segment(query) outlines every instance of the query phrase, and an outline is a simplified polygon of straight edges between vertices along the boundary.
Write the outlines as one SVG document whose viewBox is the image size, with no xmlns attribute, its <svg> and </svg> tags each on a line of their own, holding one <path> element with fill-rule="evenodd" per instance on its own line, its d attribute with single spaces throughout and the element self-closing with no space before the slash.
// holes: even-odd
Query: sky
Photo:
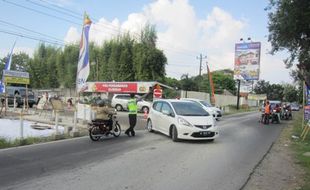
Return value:
<svg viewBox="0 0 310 190">
<path fill-rule="evenodd" d="M 178 79 L 184 74 L 195 76 L 199 74 L 200 61 L 198 57 L 202 54 L 202 74 L 207 72 L 207 63 L 211 71 L 222 69 L 234 69 L 235 44 L 241 42 L 240 37 L 247 43 L 250 36 L 252 42 L 261 42 L 260 79 L 274 83 L 292 83 L 293 81 L 289 74 L 290 70 L 285 68 L 283 61 L 287 55 L 283 52 L 273 55 L 269 54 L 271 47 L 268 41 L 268 18 L 267 13 L 264 9 L 268 4 L 268 0 L 191 0 L 90 0 L 86 1 L 80 0 L 1 0 L 0 5 L 0 58 L 7 56 L 16 39 L 14 53 L 25 52 L 32 56 L 40 41 L 47 41 L 61 47 L 65 44 L 76 42 L 80 40 L 84 11 L 88 14 L 93 22 L 91 27 L 89 36 L 90 40 L 100 45 L 106 40 L 128 31 L 135 37 L 137 36 L 145 24 L 149 23 L 156 26 L 158 38 L 157 47 L 163 51 L 167 57 L 166 76 Z"/>
</svg>

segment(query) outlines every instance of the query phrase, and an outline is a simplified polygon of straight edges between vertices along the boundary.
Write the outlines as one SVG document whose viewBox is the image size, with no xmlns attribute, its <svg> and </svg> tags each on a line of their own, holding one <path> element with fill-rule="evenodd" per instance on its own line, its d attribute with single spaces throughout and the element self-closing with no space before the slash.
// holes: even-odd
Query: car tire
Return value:
<svg viewBox="0 0 310 190">
<path fill-rule="evenodd" d="M 118 111 L 122 111 L 123 109 L 122 105 L 118 104 L 115 106 L 115 109 Z"/>
<path fill-rule="evenodd" d="M 147 122 L 147 126 L 146 127 L 149 132 L 154 132 L 152 124 L 152 121 L 149 119 Z"/>
<path fill-rule="evenodd" d="M 179 141 L 178 136 L 177 128 L 174 126 L 172 126 L 171 133 L 171 137 L 174 142 L 178 142 Z"/>
</svg>

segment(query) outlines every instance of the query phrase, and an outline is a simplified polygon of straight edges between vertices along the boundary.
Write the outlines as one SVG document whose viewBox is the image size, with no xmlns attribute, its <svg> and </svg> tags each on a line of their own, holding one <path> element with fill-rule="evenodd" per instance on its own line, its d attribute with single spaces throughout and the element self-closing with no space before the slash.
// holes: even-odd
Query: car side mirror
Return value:
<svg viewBox="0 0 310 190">
<path fill-rule="evenodd" d="M 168 115 L 168 116 L 175 117 L 174 113 L 170 112 Z"/>
</svg>

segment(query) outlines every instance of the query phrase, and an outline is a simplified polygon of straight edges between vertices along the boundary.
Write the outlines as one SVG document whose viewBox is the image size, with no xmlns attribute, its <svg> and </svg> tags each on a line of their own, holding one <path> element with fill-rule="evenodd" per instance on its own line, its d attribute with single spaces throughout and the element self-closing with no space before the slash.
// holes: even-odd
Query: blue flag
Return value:
<svg viewBox="0 0 310 190">
<path fill-rule="evenodd" d="M 16 43 L 16 41 L 15 41 L 12 48 L 9 56 L 5 65 L 4 71 L 5 70 L 10 70 L 11 66 L 12 57 L 14 48 Z M 0 83 L 0 93 L 5 93 L 5 89 L 4 78 L 4 76 L 2 72 L 2 79 Z"/>
</svg>

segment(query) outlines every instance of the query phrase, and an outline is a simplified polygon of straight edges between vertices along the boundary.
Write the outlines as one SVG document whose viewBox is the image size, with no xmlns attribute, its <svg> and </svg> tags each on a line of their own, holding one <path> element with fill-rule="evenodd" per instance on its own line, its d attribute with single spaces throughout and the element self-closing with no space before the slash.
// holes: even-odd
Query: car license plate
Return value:
<svg viewBox="0 0 310 190">
<path fill-rule="evenodd" d="M 208 131 L 205 131 L 201 132 L 201 135 L 209 135 L 211 133 Z"/>
</svg>

